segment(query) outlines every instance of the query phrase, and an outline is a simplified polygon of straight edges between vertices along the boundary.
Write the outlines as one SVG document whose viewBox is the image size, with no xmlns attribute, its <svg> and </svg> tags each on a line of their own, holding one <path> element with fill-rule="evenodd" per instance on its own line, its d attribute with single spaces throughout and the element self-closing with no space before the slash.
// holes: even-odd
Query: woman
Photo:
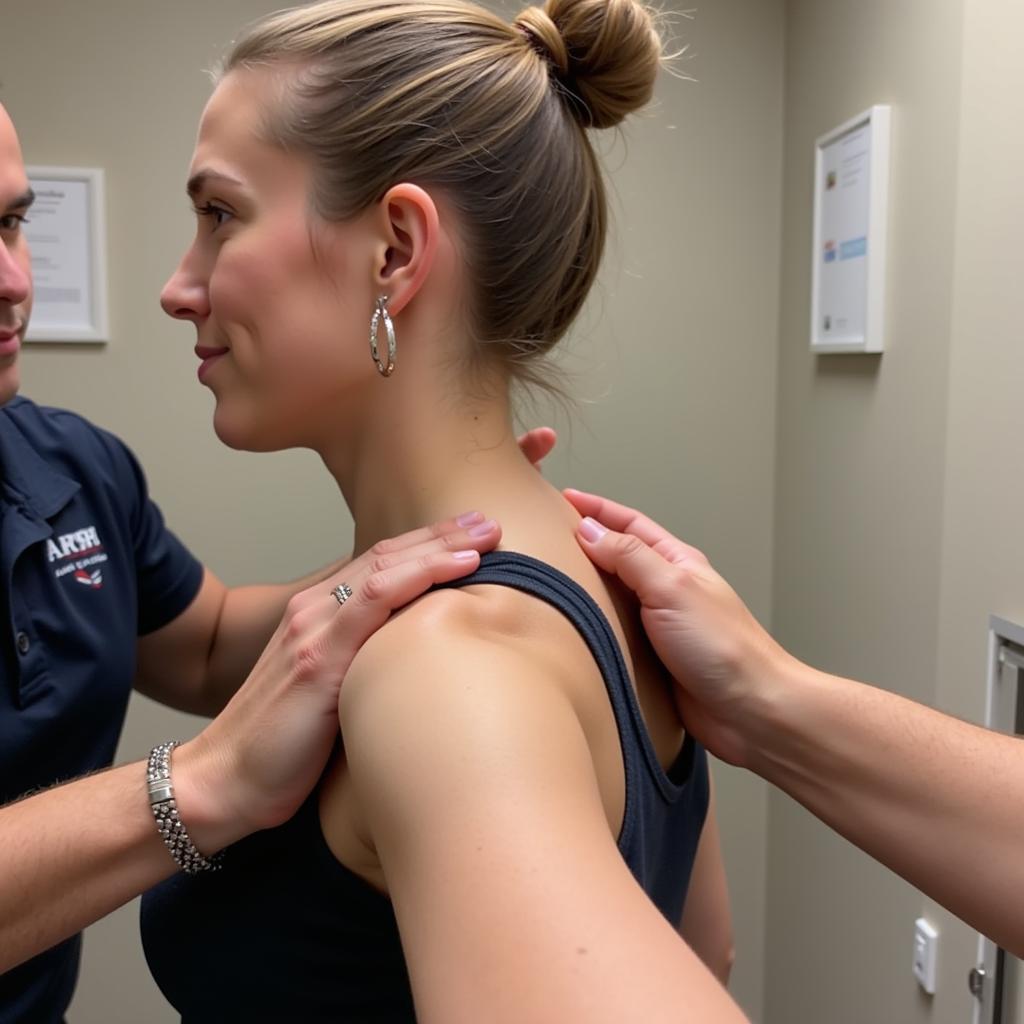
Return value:
<svg viewBox="0 0 1024 1024">
<path fill-rule="evenodd" d="M 684 736 L 665 674 L 645 643 L 633 603 L 614 594 L 574 541 L 578 516 L 519 452 L 511 426 L 510 384 L 544 380 L 537 359 L 567 331 L 594 280 L 605 234 L 605 193 L 585 129 L 610 127 L 650 98 L 662 51 L 648 11 L 634 0 L 560 0 L 523 12 L 513 25 L 462 0 L 333 0 L 272 16 L 243 34 L 203 115 L 188 185 L 199 219 L 196 239 L 162 295 L 166 312 L 196 324 L 200 379 L 216 395 L 215 430 L 228 445 L 248 450 L 312 447 L 335 477 L 354 516 L 357 552 L 457 505 L 488 508 L 502 523 L 504 547 L 461 587 L 432 593 L 389 622 L 352 663 L 338 707 L 344 741 L 316 792 L 289 824 L 232 847 L 220 874 L 174 880 L 146 901 L 143 932 L 154 975 L 186 1020 L 404 1020 L 469 1021 L 661 1020 L 714 1007 L 687 1003 L 692 966 L 681 966 L 677 926 L 721 977 L 730 957 L 728 913 L 703 751 Z"/>
</svg>

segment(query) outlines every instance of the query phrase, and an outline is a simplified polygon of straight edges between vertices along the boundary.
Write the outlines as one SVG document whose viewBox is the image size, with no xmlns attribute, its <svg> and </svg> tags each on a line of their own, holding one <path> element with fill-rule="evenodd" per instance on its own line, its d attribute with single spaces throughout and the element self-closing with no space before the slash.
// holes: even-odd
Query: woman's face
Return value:
<svg viewBox="0 0 1024 1024">
<path fill-rule="evenodd" d="M 351 408 L 360 383 L 376 374 L 368 353 L 357 360 L 373 308 L 372 241 L 366 216 L 341 224 L 325 224 L 310 209 L 311 168 L 304 158 L 286 152 L 260 139 L 261 120 L 272 98 L 273 80 L 268 72 L 234 71 L 218 86 L 202 117 L 187 187 L 198 217 L 196 237 L 161 294 L 161 305 L 169 315 L 195 323 L 200 380 L 216 395 L 214 426 L 219 438 L 233 447 L 264 451 L 296 446 L 317 446 L 318 435 L 336 421 L 340 409 Z"/>
</svg>

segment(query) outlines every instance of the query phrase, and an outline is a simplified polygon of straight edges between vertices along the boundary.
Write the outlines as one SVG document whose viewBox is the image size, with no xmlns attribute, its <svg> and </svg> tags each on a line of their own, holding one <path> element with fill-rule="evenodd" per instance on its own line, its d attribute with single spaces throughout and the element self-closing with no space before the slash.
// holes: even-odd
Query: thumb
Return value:
<svg viewBox="0 0 1024 1024">
<path fill-rule="evenodd" d="M 533 464 L 539 468 L 539 464 L 546 458 L 555 447 L 557 440 L 557 434 L 552 428 L 541 427 L 532 429 L 519 437 L 518 442 L 520 448 L 527 459 Z"/>
<path fill-rule="evenodd" d="M 682 586 L 683 567 L 668 561 L 638 537 L 609 530 L 595 520 L 587 517 L 582 519 L 577 530 L 577 538 L 585 552 L 599 568 L 616 576 L 635 593 L 646 608 L 666 607 Z"/>
</svg>

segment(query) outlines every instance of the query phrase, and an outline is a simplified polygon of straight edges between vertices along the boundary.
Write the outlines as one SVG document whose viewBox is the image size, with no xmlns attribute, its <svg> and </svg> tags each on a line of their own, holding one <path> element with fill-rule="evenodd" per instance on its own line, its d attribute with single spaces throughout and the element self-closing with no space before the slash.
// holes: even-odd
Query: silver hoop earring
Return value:
<svg viewBox="0 0 1024 1024">
<path fill-rule="evenodd" d="M 384 295 L 377 298 L 370 324 L 370 345 L 371 355 L 381 376 L 386 378 L 392 374 L 396 365 L 396 338 L 392 320 L 386 308 L 388 296 Z M 382 319 L 384 325 L 387 341 L 387 361 L 386 365 L 381 359 L 378 345 L 378 332 Z"/>
</svg>

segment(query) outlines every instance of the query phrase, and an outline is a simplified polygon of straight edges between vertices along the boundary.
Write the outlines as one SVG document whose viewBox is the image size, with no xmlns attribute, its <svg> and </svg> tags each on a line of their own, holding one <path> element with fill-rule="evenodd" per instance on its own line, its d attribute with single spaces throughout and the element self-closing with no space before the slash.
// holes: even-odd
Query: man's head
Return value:
<svg viewBox="0 0 1024 1024">
<path fill-rule="evenodd" d="M 27 325 L 32 303 L 32 282 L 30 256 L 23 228 L 25 217 L 34 197 L 27 178 L 20 146 L 13 123 L 4 108 L 0 104 L 0 405 L 8 402 L 17 392 L 19 385 L 17 358 Z"/>
</svg>

